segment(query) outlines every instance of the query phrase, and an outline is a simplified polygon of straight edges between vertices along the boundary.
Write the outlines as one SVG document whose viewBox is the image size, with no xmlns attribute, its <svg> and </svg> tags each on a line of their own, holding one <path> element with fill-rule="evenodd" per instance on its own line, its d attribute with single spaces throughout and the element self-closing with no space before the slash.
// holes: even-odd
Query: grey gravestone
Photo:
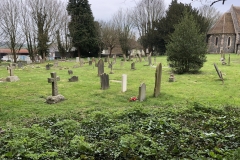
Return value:
<svg viewBox="0 0 240 160">
<path fill-rule="evenodd" d="M 125 62 L 121 61 L 120 66 L 123 67 L 124 63 Z"/>
<path fill-rule="evenodd" d="M 148 64 L 149 66 L 152 65 L 152 59 L 150 55 L 148 57 Z"/>
<path fill-rule="evenodd" d="M 80 67 L 84 66 L 84 62 L 81 58 L 80 61 Z"/>
<path fill-rule="evenodd" d="M 72 76 L 69 80 L 69 82 L 74 82 L 78 81 L 78 76 Z"/>
<path fill-rule="evenodd" d="M 110 68 L 111 70 L 109 74 L 114 74 L 113 69 L 113 62 L 111 62 L 110 64 L 109 62 Z"/>
<path fill-rule="evenodd" d="M 220 79 L 223 80 L 223 77 L 221 72 L 218 68 L 216 64 L 214 62 L 214 66 L 217 73 Z"/>
<path fill-rule="evenodd" d="M 105 73 L 104 73 L 100 75 L 101 87 L 102 90 L 105 90 L 109 88 L 109 75 Z"/>
<path fill-rule="evenodd" d="M 175 81 L 174 74 L 170 74 L 169 81 L 170 82 L 174 82 Z"/>
<path fill-rule="evenodd" d="M 104 73 L 104 63 L 102 59 L 101 58 L 98 62 L 98 76 L 99 76 Z"/>
<path fill-rule="evenodd" d="M 57 77 L 55 72 L 51 72 L 53 73 L 49 73 L 51 74 L 51 78 L 48 78 L 48 83 L 51 83 L 52 85 L 52 96 L 57 96 L 58 94 L 57 80 L 58 82 L 60 79 L 58 76 Z"/>
<path fill-rule="evenodd" d="M 68 70 L 68 74 L 70 75 L 74 73 L 73 72 L 72 70 Z"/>
<path fill-rule="evenodd" d="M 55 61 L 54 63 L 54 67 L 58 67 L 58 61 Z"/>
<path fill-rule="evenodd" d="M 134 70 L 135 70 L 135 62 L 131 63 L 131 69 Z"/>
<path fill-rule="evenodd" d="M 105 57 L 104 60 L 104 62 L 108 62 L 108 57 Z"/>
<path fill-rule="evenodd" d="M 8 72 L 9 70 L 10 76 L 14 76 L 13 68 L 14 70 L 14 68 L 12 64 L 11 65 L 11 62 L 7 68 Z"/>
<path fill-rule="evenodd" d="M 157 97 L 160 93 L 161 85 L 162 71 L 162 65 L 160 62 L 156 68 L 155 77 L 155 82 L 154 93 L 154 97 Z"/>
<path fill-rule="evenodd" d="M 89 60 L 89 66 L 92 66 L 92 61 Z"/>
<path fill-rule="evenodd" d="M 23 67 L 23 63 L 22 62 L 18 62 L 18 64 L 17 62 L 18 68 L 22 68 Z"/>
<path fill-rule="evenodd" d="M 230 55 L 229 53 L 228 64 L 229 66 L 230 64 Z"/>
<path fill-rule="evenodd" d="M 139 101 L 144 101 L 146 97 L 146 87 L 145 83 L 142 83 L 139 87 L 139 93 L 138 97 Z"/>
<path fill-rule="evenodd" d="M 46 66 L 46 70 L 50 70 L 50 65 L 49 62 Z"/>
<path fill-rule="evenodd" d="M 156 57 L 154 57 L 154 65 L 158 64 L 156 62 Z"/>
</svg>

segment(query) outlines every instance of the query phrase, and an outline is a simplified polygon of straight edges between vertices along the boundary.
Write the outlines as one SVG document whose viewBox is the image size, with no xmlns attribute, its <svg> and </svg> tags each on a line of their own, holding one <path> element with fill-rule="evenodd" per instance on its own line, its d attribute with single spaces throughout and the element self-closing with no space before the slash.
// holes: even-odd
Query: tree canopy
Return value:
<svg viewBox="0 0 240 160">
<path fill-rule="evenodd" d="M 193 71 L 193 72 L 198 71 L 202 66 L 203 68 L 203 64 L 206 60 L 206 47 L 205 36 L 206 35 L 201 32 L 200 28 L 195 20 L 193 15 L 189 12 L 185 11 L 184 13 L 184 17 L 181 19 L 180 23 L 174 26 L 174 32 L 169 36 L 170 40 L 166 47 L 167 49 L 167 59 L 170 65 L 175 72 L 180 73 L 190 72 Z"/>
</svg>

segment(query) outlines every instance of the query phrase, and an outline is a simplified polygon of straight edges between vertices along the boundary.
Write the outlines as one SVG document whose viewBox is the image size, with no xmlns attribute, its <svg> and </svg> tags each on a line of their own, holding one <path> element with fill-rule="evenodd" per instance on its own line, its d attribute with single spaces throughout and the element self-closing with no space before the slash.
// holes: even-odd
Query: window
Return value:
<svg viewBox="0 0 240 160">
<path fill-rule="evenodd" d="M 227 41 L 228 45 L 229 47 L 231 43 L 231 38 L 229 36 L 228 39 L 228 43 Z"/>
<path fill-rule="evenodd" d="M 215 42 L 216 47 L 218 44 L 218 37 L 216 37 Z"/>
</svg>

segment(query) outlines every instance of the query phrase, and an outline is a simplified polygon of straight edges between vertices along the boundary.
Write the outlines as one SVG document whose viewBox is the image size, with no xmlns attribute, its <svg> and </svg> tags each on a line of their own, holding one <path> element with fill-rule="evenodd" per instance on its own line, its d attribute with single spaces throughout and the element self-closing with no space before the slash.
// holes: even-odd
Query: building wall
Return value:
<svg viewBox="0 0 240 160">
<path fill-rule="evenodd" d="M 215 35 L 211 35 L 208 39 L 208 52 L 211 53 L 234 53 L 235 51 L 236 35 L 234 34 L 213 34 Z M 217 46 L 216 44 L 216 38 L 218 38 Z M 230 37 L 230 43 L 228 42 L 229 40 Z"/>
</svg>

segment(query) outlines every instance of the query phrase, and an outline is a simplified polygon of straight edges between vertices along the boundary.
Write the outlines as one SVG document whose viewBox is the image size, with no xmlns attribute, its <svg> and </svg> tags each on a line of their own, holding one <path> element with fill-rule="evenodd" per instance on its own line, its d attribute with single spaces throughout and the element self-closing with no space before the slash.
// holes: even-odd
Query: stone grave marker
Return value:
<svg viewBox="0 0 240 160">
<path fill-rule="evenodd" d="M 162 71 L 162 65 L 160 62 L 156 68 L 155 77 L 155 82 L 154 93 L 154 97 L 157 97 L 160 93 L 161 85 Z"/>
<path fill-rule="evenodd" d="M 108 62 L 108 57 L 105 57 L 104 60 L 104 62 Z"/>
<path fill-rule="evenodd" d="M 109 74 L 114 74 L 113 69 L 113 62 L 112 61 L 109 63 L 110 67 L 111 70 Z"/>
<path fill-rule="evenodd" d="M 123 67 L 124 63 L 125 62 L 121 61 L 120 66 Z"/>
<path fill-rule="evenodd" d="M 18 81 L 19 80 L 18 76 L 14 76 L 14 68 L 15 68 L 12 64 L 11 62 L 7 68 L 8 72 L 9 72 L 10 76 L 9 75 L 6 79 L 7 82 L 11 82 Z"/>
<path fill-rule="evenodd" d="M 83 67 L 84 66 L 84 62 L 83 59 L 80 59 L 80 67 Z"/>
<path fill-rule="evenodd" d="M 22 68 L 23 67 L 23 63 L 22 62 L 18 62 L 18 64 L 17 62 L 18 68 Z"/>
<path fill-rule="evenodd" d="M 221 72 L 218 68 L 216 64 L 214 62 L 214 66 L 217 73 L 220 79 L 223 81 L 223 77 Z"/>
<path fill-rule="evenodd" d="M 76 57 L 76 61 L 78 64 L 79 60 L 79 57 Z"/>
<path fill-rule="evenodd" d="M 174 74 L 170 74 L 169 81 L 170 82 L 174 82 L 175 81 Z"/>
<path fill-rule="evenodd" d="M 109 88 L 109 75 L 105 73 L 104 73 L 100 75 L 101 87 L 102 90 L 105 90 Z"/>
<path fill-rule="evenodd" d="M 46 70 L 50 70 L 50 65 L 49 62 L 46 66 Z"/>
<path fill-rule="evenodd" d="M 72 70 L 68 70 L 68 74 L 70 75 L 74 73 L 73 72 Z"/>
<path fill-rule="evenodd" d="M 122 85 L 121 83 L 122 88 L 122 92 L 126 92 L 127 90 L 127 76 L 128 75 L 124 74 L 122 76 Z"/>
<path fill-rule="evenodd" d="M 150 54 L 148 57 L 148 64 L 149 66 L 152 65 L 152 58 Z"/>
<path fill-rule="evenodd" d="M 92 61 L 89 60 L 89 66 L 92 66 Z"/>
<path fill-rule="evenodd" d="M 138 97 L 139 101 L 144 101 L 146 98 L 146 87 L 145 83 L 142 83 L 139 87 L 139 93 Z"/>
<path fill-rule="evenodd" d="M 54 63 L 54 67 L 58 67 L 58 61 L 55 61 Z"/>
<path fill-rule="evenodd" d="M 57 81 L 60 81 L 60 78 L 55 74 L 57 73 L 54 72 L 50 73 L 51 77 L 52 78 L 48 78 L 48 83 L 51 83 L 52 85 L 52 96 L 48 96 L 46 100 L 47 103 L 52 104 L 65 100 L 64 96 L 63 96 L 59 94 L 58 93 Z"/>
<path fill-rule="evenodd" d="M 228 65 L 230 65 L 230 55 L 229 53 L 228 61 Z"/>
<path fill-rule="evenodd" d="M 69 80 L 69 82 L 77 82 L 78 80 L 78 76 L 72 76 Z"/>
<path fill-rule="evenodd" d="M 131 69 L 134 70 L 135 70 L 135 62 L 131 63 Z"/>
<path fill-rule="evenodd" d="M 101 58 L 98 62 L 98 76 L 99 76 L 104 73 L 104 63 L 102 59 Z"/>
<path fill-rule="evenodd" d="M 154 57 L 154 65 L 156 65 L 157 64 L 156 59 L 156 57 Z"/>
<path fill-rule="evenodd" d="M 123 54 L 124 62 L 126 61 L 126 56 L 127 55 Z"/>
<path fill-rule="evenodd" d="M 90 58 L 88 57 L 87 59 L 89 63 L 90 59 Z"/>
</svg>

